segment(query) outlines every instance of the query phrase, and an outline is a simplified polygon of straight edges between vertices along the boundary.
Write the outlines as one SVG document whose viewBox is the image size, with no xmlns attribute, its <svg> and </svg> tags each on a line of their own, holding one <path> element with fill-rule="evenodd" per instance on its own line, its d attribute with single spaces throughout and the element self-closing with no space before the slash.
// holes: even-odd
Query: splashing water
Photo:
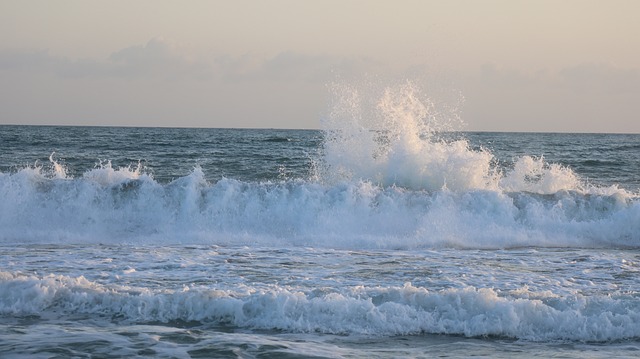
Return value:
<svg viewBox="0 0 640 359">
<path fill-rule="evenodd" d="M 423 94 L 416 85 L 409 81 L 399 85 L 385 88 L 376 95 L 373 103 L 369 103 L 362 95 L 362 90 L 352 86 L 333 86 L 334 99 L 333 110 L 323 124 L 327 135 L 324 144 L 324 159 L 321 177 L 329 182 L 361 180 L 384 186 L 395 186 L 416 190 L 438 191 L 444 189 L 459 192 L 471 190 L 494 190 L 510 192 L 524 191 L 541 194 L 551 194 L 565 190 L 585 191 L 584 187 L 577 175 L 570 169 L 557 164 L 547 164 L 542 157 L 523 156 L 517 159 L 511 169 L 503 170 L 491 152 L 484 148 L 472 149 L 468 141 L 454 131 L 459 129 L 452 126 L 460 118 L 455 111 L 439 112 L 434 102 Z"/>
<path fill-rule="evenodd" d="M 497 177 L 492 165 L 493 155 L 486 150 L 474 151 L 470 150 L 468 142 L 462 139 L 447 141 L 438 135 L 445 129 L 445 122 L 436 111 L 434 103 L 423 96 L 414 84 L 408 82 L 398 86 L 385 88 L 375 103 L 374 112 L 368 116 L 364 115 L 359 90 L 352 88 L 338 88 L 334 92 L 337 96 L 336 104 L 325 125 L 328 135 L 324 145 L 325 172 L 332 181 L 361 179 L 385 186 L 395 186 L 432 191 L 443 189 L 458 190 L 495 188 Z"/>
<path fill-rule="evenodd" d="M 49 157 L 49 160 L 52 165 L 52 174 L 54 178 L 64 179 L 67 178 L 67 172 L 65 166 L 59 163 L 53 158 L 55 153 L 54 151 Z"/>
<path fill-rule="evenodd" d="M 324 138 L 306 133 L 300 143 L 280 140 L 294 133 L 216 130 L 200 138 L 184 136 L 170 142 L 180 130 L 146 130 L 158 136 L 138 153 L 158 154 L 147 163 L 162 161 L 164 171 L 185 163 L 194 154 L 213 157 L 206 167 L 194 166 L 187 175 L 180 171 L 169 183 L 157 179 L 140 163 L 117 168 L 108 160 L 74 176 L 73 156 L 61 163 L 51 154 L 49 167 L 38 164 L 10 173 L 0 173 L 0 242 L 114 242 L 129 241 L 143 243 L 252 243 L 349 248 L 413 248 L 445 246 L 483 248 L 562 245 L 575 246 L 638 246 L 638 196 L 616 187 L 587 186 L 569 167 L 545 162 L 543 157 L 520 156 L 508 164 L 501 164 L 490 150 L 474 147 L 459 132 L 451 132 L 460 116 L 427 97 L 415 84 L 408 82 L 374 91 L 353 86 L 334 86 L 332 111 L 325 121 Z M 301 153 L 319 149 L 315 176 L 307 177 L 308 162 Z M 121 141 L 143 138 L 124 130 L 115 139 Z M 207 176 L 220 167 L 223 177 L 213 181 Z M 128 149 L 118 154 L 126 159 L 137 159 Z M 76 157 L 82 156 L 89 143 L 77 148 Z M 239 169 L 235 174 L 227 177 L 225 171 Z M 266 177 L 270 168 L 278 176 Z"/>
</svg>

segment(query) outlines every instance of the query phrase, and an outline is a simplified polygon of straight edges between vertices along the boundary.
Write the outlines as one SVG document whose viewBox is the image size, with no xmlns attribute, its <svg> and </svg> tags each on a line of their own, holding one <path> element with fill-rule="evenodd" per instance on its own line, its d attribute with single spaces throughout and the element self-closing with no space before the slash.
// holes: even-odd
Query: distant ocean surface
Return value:
<svg viewBox="0 0 640 359">
<path fill-rule="evenodd" d="M 473 133 L 440 131 L 405 114 L 385 116 L 375 127 L 335 120 L 322 131 L 292 130 L 0 126 L 0 358 L 136 357 L 183 358 L 350 358 L 516 356 L 583 358 L 640 357 L 640 135 L 516 133 Z"/>
</svg>

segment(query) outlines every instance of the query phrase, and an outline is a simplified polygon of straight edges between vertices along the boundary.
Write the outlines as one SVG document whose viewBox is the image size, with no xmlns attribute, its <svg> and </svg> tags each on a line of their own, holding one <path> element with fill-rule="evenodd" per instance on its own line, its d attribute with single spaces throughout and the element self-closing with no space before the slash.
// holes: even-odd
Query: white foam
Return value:
<svg viewBox="0 0 640 359">
<path fill-rule="evenodd" d="M 528 192 L 542 194 L 552 194 L 562 191 L 577 191 L 585 193 L 601 192 L 602 190 L 585 184 L 570 168 L 552 163 L 546 163 L 542 157 L 523 156 L 515 159 L 513 164 L 502 164 L 511 169 L 504 171 L 488 149 L 472 149 L 465 138 L 445 139 L 445 134 L 458 130 L 452 123 L 458 123 L 458 115 L 454 112 L 441 110 L 447 106 L 437 106 L 410 81 L 397 86 L 387 87 L 376 93 L 369 88 L 365 90 L 352 85 L 346 86 L 334 85 L 333 109 L 322 125 L 327 134 L 325 139 L 319 177 L 327 183 L 334 183 L 342 181 L 367 181 L 384 186 L 397 186 L 417 190 L 438 191 L 444 189 L 459 192 L 471 190 L 485 190 L 511 192 Z"/>
<path fill-rule="evenodd" d="M 92 170 L 80 179 L 47 178 L 36 167 L 0 176 L 0 196 L 5 199 L 0 205 L 0 241 L 45 243 L 58 242 L 80 243 L 91 242 L 120 243 L 260 243 L 267 246 L 280 244 L 348 248 L 408 248 L 438 246 L 497 248 L 520 246 L 640 246 L 640 203 L 636 197 L 623 191 L 613 191 L 599 194 L 564 190 L 553 194 L 538 194 L 526 192 L 504 192 L 496 190 L 438 191 L 411 190 L 400 187 L 385 187 L 362 181 L 324 184 L 299 180 L 275 183 L 248 183 L 226 178 L 213 184 L 207 182 L 201 169 L 197 168 L 189 175 L 165 185 L 159 184 L 149 176 L 124 171 L 121 176 L 113 176 L 119 172 L 109 168 Z"/>
<path fill-rule="evenodd" d="M 396 87 L 385 89 L 373 109 L 362 109 L 367 104 L 360 97 L 358 89 L 350 87 L 338 89 L 333 111 L 323 124 L 328 134 L 324 144 L 322 178 L 329 182 L 363 180 L 386 186 L 395 185 L 413 189 L 435 191 L 445 188 L 453 190 L 488 189 L 496 187 L 497 175 L 492 166 L 493 155 L 486 150 L 473 151 L 466 140 L 446 141 L 438 137 L 438 132 L 449 128 L 448 123 L 436 113 L 432 102 L 427 98 L 422 98 L 417 88 L 409 82 Z"/>
<path fill-rule="evenodd" d="M 144 178 L 151 179 L 151 175 L 142 173 L 142 167 L 140 163 L 135 167 L 127 166 L 129 167 L 122 167 L 115 169 L 112 166 L 111 161 L 101 161 L 97 167 L 84 173 L 82 177 L 90 182 L 98 184 L 102 186 L 110 186 L 120 184 L 127 181 Z"/>
<path fill-rule="evenodd" d="M 406 283 L 403 287 L 372 288 L 359 286 L 328 293 L 309 293 L 275 286 L 269 290 L 247 289 L 235 291 L 196 287 L 177 291 L 152 291 L 147 289 L 100 285 L 80 277 L 76 278 L 50 275 L 45 277 L 25 276 L 4 272 L 0 274 L 0 312 L 4 315 L 23 316 L 32 315 L 49 316 L 77 314 L 95 314 L 124 321 L 140 322 L 159 321 L 166 322 L 178 320 L 217 324 L 224 323 L 250 329 L 275 329 L 293 332 L 316 332 L 342 334 L 397 335 L 427 333 L 509 337 L 537 341 L 561 340 L 608 341 L 640 337 L 640 307 L 637 301 L 609 296 L 582 296 L 578 294 L 563 298 L 548 292 L 535 293 L 526 288 L 508 293 L 487 289 L 467 288 L 432 291 Z"/>
<path fill-rule="evenodd" d="M 61 164 L 54 160 L 53 156 L 54 156 L 55 152 L 50 155 L 49 160 L 52 165 L 52 173 L 54 177 L 54 178 L 58 178 L 63 179 L 67 178 L 67 172 L 65 167 Z"/>
<path fill-rule="evenodd" d="M 489 150 L 471 148 L 465 139 L 445 139 L 442 131 L 451 129 L 450 112 L 439 112 L 437 106 L 409 81 L 363 97 L 361 90 L 352 86 L 336 86 L 332 113 L 325 122 L 326 134 L 322 156 L 316 164 L 318 172 L 312 179 L 292 179 L 275 183 L 244 182 L 225 178 L 215 183 L 209 183 L 203 170 L 197 166 L 191 173 L 168 184 L 159 183 L 140 166 L 113 168 L 110 161 L 104 161 L 78 178 L 71 178 L 63 166 L 50 157 L 50 168 L 35 166 L 0 175 L 0 242 L 60 242 L 243 243 L 278 244 L 350 248 L 404 248 L 449 246 L 479 248 L 505 248 L 517 246 L 640 246 L 640 197 L 617 187 L 601 188 L 585 184 L 571 169 L 530 156 L 518 157 L 512 166 L 499 166 Z"/>
</svg>

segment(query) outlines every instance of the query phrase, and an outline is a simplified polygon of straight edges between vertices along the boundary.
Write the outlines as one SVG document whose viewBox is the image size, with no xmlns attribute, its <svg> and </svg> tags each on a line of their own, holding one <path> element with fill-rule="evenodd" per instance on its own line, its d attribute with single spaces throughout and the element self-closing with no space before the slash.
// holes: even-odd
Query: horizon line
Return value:
<svg viewBox="0 0 640 359">
<path fill-rule="evenodd" d="M 23 124 L 8 123 L 4 124 L 0 124 L 0 126 L 33 127 L 77 127 L 100 128 L 140 128 L 181 129 L 209 129 L 232 130 L 272 130 L 295 131 L 326 131 L 326 129 L 316 128 L 295 128 L 273 127 L 217 127 L 213 126 L 209 127 L 201 126 L 167 126 L 159 125 L 155 126 L 147 125 L 111 125 L 71 124 Z M 578 132 L 562 131 L 526 130 L 522 131 L 504 130 L 480 130 L 465 129 L 459 130 L 436 131 L 436 132 L 447 133 L 465 132 L 470 133 L 507 133 L 550 134 L 584 134 L 621 135 L 640 135 L 640 132 Z"/>
</svg>

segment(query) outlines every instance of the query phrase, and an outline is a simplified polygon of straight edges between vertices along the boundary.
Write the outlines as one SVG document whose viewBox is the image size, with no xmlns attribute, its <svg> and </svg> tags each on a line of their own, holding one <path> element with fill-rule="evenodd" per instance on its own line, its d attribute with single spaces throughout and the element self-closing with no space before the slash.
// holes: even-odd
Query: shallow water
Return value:
<svg viewBox="0 0 640 359">
<path fill-rule="evenodd" d="M 384 357 L 445 355 L 507 357 L 514 354 L 566 357 L 636 356 L 640 347 L 640 303 L 637 285 L 640 257 L 639 250 L 543 248 L 526 248 L 503 250 L 438 249 L 403 251 L 393 250 L 354 250 L 204 246 L 70 245 L 30 245 L 3 247 L 2 268 L 11 268 L 11 273 L 3 272 L 0 298 L 3 325 L 1 351 L 13 354 L 40 357 L 79 355 L 185 357 L 287 357 Z"/>
</svg>

